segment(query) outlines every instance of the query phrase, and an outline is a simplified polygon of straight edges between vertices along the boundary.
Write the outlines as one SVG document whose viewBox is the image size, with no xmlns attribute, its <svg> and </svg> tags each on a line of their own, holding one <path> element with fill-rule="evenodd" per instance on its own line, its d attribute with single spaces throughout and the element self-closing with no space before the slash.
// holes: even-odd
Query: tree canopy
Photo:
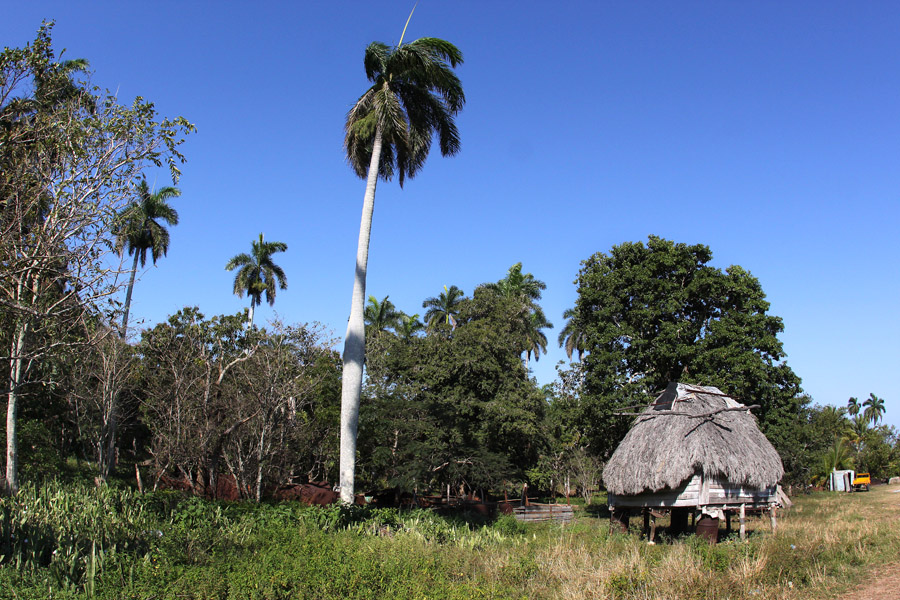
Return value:
<svg viewBox="0 0 900 600">
<path fill-rule="evenodd" d="M 652 235 L 647 242 L 625 243 L 613 247 L 609 254 L 598 252 L 583 262 L 577 279 L 578 293 L 575 316 L 584 333 L 584 424 L 594 444 L 594 450 L 604 454 L 611 451 L 627 430 L 629 419 L 616 415 L 623 407 L 647 404 L 653 392 L 663 389 L 670 380 L 716 386 L 734 396 L 762 406 L 757 415 L 765 426 L 775 427 L 779 420 L 797 414 L 801 381 L 787 365 L 778 334 L 784 329 L 781 319 L 768 313 L 769 306 L 759 281 L 739 265 L 722 270 L 709 264 L 713 254 L 707 246 L 676 243 Z"/>
</svg>

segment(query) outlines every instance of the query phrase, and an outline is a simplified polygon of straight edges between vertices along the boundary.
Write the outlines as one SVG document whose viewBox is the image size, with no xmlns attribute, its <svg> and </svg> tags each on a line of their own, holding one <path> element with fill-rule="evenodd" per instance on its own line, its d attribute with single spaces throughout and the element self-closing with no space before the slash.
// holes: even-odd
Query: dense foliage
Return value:
<svg viewBox="0 0 900 600">
<path fill-rule="evenodd" d="M 712 385 L 760 409 L 755 411 L 765 432 L 786 420 L 797 419 L 802 402 L 800 380 L 784 361 L 784 352 L 777 336 L 783 329 L 782 320 L 767 313 L 769 306 L 758 280 L 738 265 L 723 270 L 708 265 L 713 256 L 708 246 L 677 243 L 651 236 L 647 242 L 626 243 L 613 247 L 609 254 L 597 253 L 584 262 L 577 278 L 578 294 L 575 318 L 583 334 L 585 355 L 583 368 L 584 380 L 579 419 L 597 454 L 609 455 L 626 432 L 631 419 L 616 414 L 645 405 L 671 381 Z"/>
<path fill-rule="evenodd" d="M 778 535 L 770 535 L 767 520 L 750 519 L 748 542 L 729 538 L 714 546 L 692 537 L 649 546 L 637 533 L 611 534 L 607 522 L 579 509 L 577 522 L 567 526 L 517 523 L 511 516 L 491 521 L 440 516 L 432 512 L 348 507 L 304 507 L 294 504 L 215 503 L 173 492 L 144 494 L 112 488 L 49 484 L 40 488 L 25 484 L 17 498 L 0 498 L 0 600 L 28 598 L 229 598 L 238 599 L 357 598 L 631 598 L 678 600 L 830 597 L 852 582 L 895 561 L 900 544 L 895 528 L 898 509 L 887 491 L 851 495 L 819 494 L 798 497 L 795 508 L 781 519 Z"/>
<path fill-rule="evenodd" d="M 167 165 L 174 180 L 179 174 L 181 136 L 194 129 L 184 118 L 157 120 L 153 104 L 137 97 L 131 106 L 122 106 L 114 94 L 90 87 L 86 80 L 86 60 L 60 61 L 54 53 L 50 37 L 51 25 L 43 24 L 34 42 L 23 49 L 5 48 L 0 56 L 0 264 L 3 268 L 0 287 L 3 359 L 8 363 L 5 487 L 14 493 L 19 483 L 18 417 L 35 386 L 52 386 L 57 380 L 53 366 L 80 345 L 108 299 L 122 285 L 109 259 L 113 246 L 111 230 L 117 213 L 129 200 L 144 167 Z"/>
</svg>

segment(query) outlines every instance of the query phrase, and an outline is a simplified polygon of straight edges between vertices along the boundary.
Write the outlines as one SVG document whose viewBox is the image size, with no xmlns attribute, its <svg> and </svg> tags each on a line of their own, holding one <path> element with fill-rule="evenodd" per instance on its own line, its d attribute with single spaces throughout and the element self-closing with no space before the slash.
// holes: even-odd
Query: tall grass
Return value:
<svg viewBox="0 0 900 600">
<path fill-rule="evenodd" d="M 610 535 L 607 521 L 582 512 L 574 524 L 522 524 L 507 516 L 494 522 L 442 517 L 427 511 L 404 512 L 341 507 L 309 508 L 293 504 L 262 505 L 213 503 L 172 493 L 140 495 L 129 491 L 49 484 L 40 488 L 26 488 L 14 499 L 0 499 L 0 598 L 253 598 L 501 598 L 716 599 L 825 598 L 839 593 L 869 569 L 895 559 L 900 548 L 900 536 L 894 531 L 900 498 L 883 490 L 865 494 L 821 494 L 799 498 L 794 509 L 782 517 L 777 535 L 770 532 L 767 519 L 751 521 L 751 534 L 745 543 L 733 537 L 715 546 L 690 537 L 649 546 L 635 533 Z"/>
</svg>

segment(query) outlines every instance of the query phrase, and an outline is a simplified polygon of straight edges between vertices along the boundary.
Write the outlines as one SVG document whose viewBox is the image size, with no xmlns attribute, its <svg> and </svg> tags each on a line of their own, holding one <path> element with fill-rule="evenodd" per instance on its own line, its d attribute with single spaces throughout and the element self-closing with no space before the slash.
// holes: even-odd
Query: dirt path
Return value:
<svg viewBox="0 0 900 600">
<path fill-rule="evenodd" d="M 856 586 L 843 596 L 844 600 L 900 600 L 900 562 L 894 562 L 872 572 L 868 581 Z M 896 507 L 900 505 L 900 491 L 894 485 L 889 488 L 883 488 L 885 493 L 881 503 L 885 509 L 896 511 Z"/>
<path fill-rule="evenodd" d="M 900 599 L 900 563 L 893 563 L 882 568 L 873 573 L 874 579 L 864 585 L 856 587 L 843 597 L 846 600 L 895 600 Z"/>
</svg>

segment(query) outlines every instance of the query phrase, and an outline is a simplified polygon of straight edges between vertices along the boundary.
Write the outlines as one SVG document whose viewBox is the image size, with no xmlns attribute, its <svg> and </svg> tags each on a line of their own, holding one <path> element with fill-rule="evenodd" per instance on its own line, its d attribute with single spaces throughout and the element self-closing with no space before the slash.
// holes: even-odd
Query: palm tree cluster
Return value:
<svg viewBox="0 0 900 600">
<path fill-rule="evenodd" d="M 817 479 L 824 482 L 830 472 L 836 469 L 858 468 L 871 471 L 871 465 L 867 464 L 866 456 L 869 446 L 884 435 L 877 427 L 885 412 L 884 399 L 870 393 L 869 398 L 862 402 L 856 397 L 849 397 L 846 408 L 827 406 L 821 410 L 828 415 L 827 420 L 836 423 L 833 445 L 824 453 Z"/>
</svg>

